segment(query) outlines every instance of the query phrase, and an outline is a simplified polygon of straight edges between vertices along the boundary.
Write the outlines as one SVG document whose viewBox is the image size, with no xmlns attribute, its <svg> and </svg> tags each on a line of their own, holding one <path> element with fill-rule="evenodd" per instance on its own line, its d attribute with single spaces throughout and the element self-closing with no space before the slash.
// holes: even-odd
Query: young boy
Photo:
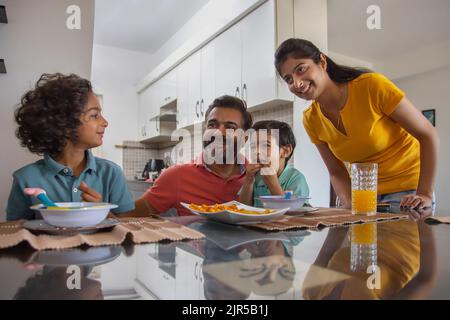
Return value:
<svg viewBox="0 0 450 320">
<path fill-rule="evenodd" d="M 101 145 L 104 133 L 108 123 L 101 113 L 101 107 L 89 81 L 73 74 L 68 76 L 57 74 L 43 74 L 36 84 L 35 88 L 24 95 L 18 108 L 15 112 L 15 119 L 18 125 L 16 133 L 23 147 L 27 147 L 32 153 L 43 155 L 43 159 L 23 167 L 13 173 L 13 183 L 7 206 L 7 220 L 28 219 L 36 219 L 35 212 L 29 208 L 40 201 L 24 194 L 23 189 L 29 187 L 44 188 L 49 198 L 56 202 L 77 202 L 81 201 L 98 202 L 102 201 L 119 205 L 111 212 L 116 213 L 128 212 L 134 209 L 134 204 L 121 168 L 112 162 L 94 157 L 90 149 Z"/>
<path fill-rule="evenodd" d="M 305 197 L 309 196 L 309 190 L 308 185 L 304 176 L 300 171 L 287 164 L 292 155 L 296 145 L 295 137 L 289 125 L 283 122 L 272 120 L 268 120 L 255 123 L 252 128 L 255 130 L 256 138 L 251 141 L 258 144 L 251 149 L 256 148 L 257 158 L 257 163 L 249 163 L 246 167 L 246 174 L 243 186 L 239 195 L 239 201 L 244 204 L 262 206 L 257 197 L 268 195 L 284 195 L 286 191 L 292 191 L 294 196 L 301 196 Z"/>
</svg>

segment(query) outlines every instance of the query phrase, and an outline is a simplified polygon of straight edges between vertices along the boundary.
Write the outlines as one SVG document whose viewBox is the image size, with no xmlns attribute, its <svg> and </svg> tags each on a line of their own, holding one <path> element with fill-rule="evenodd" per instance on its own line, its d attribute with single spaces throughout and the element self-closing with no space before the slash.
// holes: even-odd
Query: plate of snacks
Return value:
<svg viewBox="0 0 450 320">
<path fill-rule="evenodd" d="M 204 204 L 189 204 L 181 202 L 182 205 L 193 213 L 210 219 L 230 224 L 251 224 L 268 221 L 285 214 L 290 208 L 275 209 L 271 209 L 254 207 L 243 204 L 237 201 L 231 201 L 221 204 L 208 205 Z"/>
</svg>

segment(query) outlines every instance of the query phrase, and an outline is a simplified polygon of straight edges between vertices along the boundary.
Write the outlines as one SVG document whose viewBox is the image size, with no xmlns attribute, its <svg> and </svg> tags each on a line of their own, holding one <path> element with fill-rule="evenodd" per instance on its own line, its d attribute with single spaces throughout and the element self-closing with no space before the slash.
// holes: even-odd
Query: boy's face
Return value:
<svg viewBox="0 0 450 320">
<path fill-rule="evenodd" d="M 284 166 L 285 158 L 289 156 L 292 151 L 290 146 L 284 146 L 280 148 L 277 142 L 278 139 L 271 133 L 277 134 L 276 132 L 272 132 L 272 130 L 259 130 L 253 133 L 254 136 L 251 139 L 252 163 L 256 163 L 268 166 L 277 171 L 280 165 Z"/>
<path fill-rule="evenodd" d="M 279 158 L 279 152 L 278 145 L 275 139 L 272 135 L 269 130 L 259 130 L 252 133 L 250 138 L 251 158 L 251 162 L 259 164 L 268 165 L 272 162 L 272 158 Z"/>
<path fill-rule="evenodd" d="M 91 93 L 90 92 L 88 100 L 80 117 L 81 124 L 77 130 L 78 138 L 75 144 L 80 147 L 88 149 L 100 146 L 103 142 L 103 135 L 108 124 L 107 120 L 103 117 L 101 113 L 102 109 L 100 105 L 99 101 L 95 94 Z"/>
</svg>

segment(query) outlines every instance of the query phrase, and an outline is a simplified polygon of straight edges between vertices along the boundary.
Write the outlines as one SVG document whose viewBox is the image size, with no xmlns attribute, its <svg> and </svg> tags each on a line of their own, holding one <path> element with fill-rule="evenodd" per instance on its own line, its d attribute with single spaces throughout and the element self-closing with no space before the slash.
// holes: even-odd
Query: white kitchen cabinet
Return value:
<svg viewBox="0 0 450 320">
<path fill-rule="evenodd" d="M 251 13 L 240 22 L 242 45 L 242 71 L 241 94 L 242 99 L 246 101 L 249 107 L 255 106 L 274 99 L 277 95 L 276 85 L 277 87 L 276 71 L 274 66 L 275 34 L 275 26 L 274 2 L 269 1 Z"/>
<path fill-rule="evenodd" d="M 199 115 L 200 113 L 200 122 L 204 121 L 205 113 L 208 107 L 213 101 L 216 98 L 215 93 L 215 50 L 216 50 L 214 41 L 207 45 L 201 49 L 201 89 L 200 110 Z"/>
<path fill-rule="evenodd" d="M 192 114 L 189 110 L 192 109 L 191 102 L 189 98 L 189 86 L 190 74 L 193 68 L 192 66 L 193 60 L 189 57 L 180 64 L 177 68 L 177 95 L 178 93 L 177 102 L 177 128 L 182 128 L 187 126 L 191 122 Z"/>
<path fill-rule="evenodd" d="M 176 283 L 174 278 L 159 267 L 159 261 L 154 258 L 157 254 L 157 245 L 136 246 L 137 267 L 136 274 L 136 280 L 157 298 L 166 300 L 168 299 L 172 300 L 175 299 L 175 295 Z"/>
<path fill-rule="evenodd" d="M 139 105 L 138 106 L 139 110 L 138 115 L 138 134 L 139 140 L 144 140 L 148 138 L 151 130 L 149 122 L 149 119 L 154 116 L 155 113 L 153 103 L 154 105 L 154 95 L 155 87 L 150 86 L 145 89 L 139 93 L 138 97 L 138 101 Z"/>
<path fill-rule="evenodd" d="M 214 50 L 213 46 L 208 44 L 181 63 L 177 68 L 177 106 L 178 112 L 177 119 L 178 121 L 177 128 L 184 128 L 204 121 L 204 115 L 207 108 L 214 98 Z"/>
<path fill-rule="evenodd" d="M 177 248 L 176 261 L 176 299 L 204 299 L 204 293 L 202 269 L 203 262 L 203 258 L 188 252 L 181 248 Z"/>
<path fill-rule="evenodd" d="M 185 128 L 204 121 L 205 112 L 214 99 L 225 94 L 241 98 L 246 101 L 249 110 L 255 110 L 259 106 L 270 107 L 295 99 L 287 87 L 277 75 L 273 62 L 275 50 L 281 42 L 294 36 L 294 17 L 292 13 L 294 9 L 294 1 L 280 0 L 269 0 L 258 7 L 246 16 L 193 53 L 159 80 L 148 87 L 157 93 L 156 104 L 158 108 L 173 101 L 176 96 L 177 128 Z M 156 124 L 146 129 L 149 137 L 158 133 Z M 148 108 L 147 113 L 148 120 L 158 114 L 154 108 Z M 149 92 L 149 100 L 155 99 L 155 95 Z"/>
<path fill-rule="evenodd" d="M 144 97 L 142 93 L 138 95 L 138 140 L 144 140 L 147 136 L 147 131 L 148 129 L 146 128 L 147 122 L 147 111 L 143 103 Z"/>
<path fill-rule="evenodd" d="M 162 120 L 158 119 L 161 114 L 161 107 L 170 105 L 168 104 L 173 102 L 174 94 L 177 90 L 172 88 L 177 86 L 173 82 L 170 86 L 167 81 L 175 81 L 176 77 L 173 73 L 169 73 L 167 78 L 163 78 L 143 90 L 139 95 L 139 115 L 138 128 L 139 130 L 138 135 L 140 141 L 152 142 L 150 139 L 165 137 L 170 136 L 175 128 L 175 123 L 172 121 Z M 169 103 L 167 98 L 172 99 Z"/>
<path fill-rule="evenodd" d="M 286 10 L 286 4 L 279 1 L 267 1 L 229 29 L 212 41 L 216 47 L 215 54 L 215 70 L 216 96 L 225 94 L 235 96 L 245 100 L 249 109 L 255 106 L 274 100 L 283 99 L 293 101 L 292 95 L 284 94 L 288 91 L 283 89 L 283 85 L 277 77 L 274 65 L 274 54 L 277 47 L 285 37 L 292 36 L 293 28 L 289 32 L 289 23 L 282 25 L 277 16 L 276 6 L 280 5 L 280 11 Z"/>
<path fill-rule="evenodd" d="M 158 79 L 159 86 L 157 94 L 159 107 L 161 107 L 177 99 L 177 73 L 175 69 L 170 71 L 159 80 Z"/>
<path fill-rule="evenodd" d="M 224 95 L 228 95 L 241 97 L 241 81 L 242 57 L 241 28 L 241 24 L 237 23 L 213 40 L 214 48 L 214 60 L 215 72 L 214 76 L 215 82 L 215 95 L 218 97 Z"/>
</svg>

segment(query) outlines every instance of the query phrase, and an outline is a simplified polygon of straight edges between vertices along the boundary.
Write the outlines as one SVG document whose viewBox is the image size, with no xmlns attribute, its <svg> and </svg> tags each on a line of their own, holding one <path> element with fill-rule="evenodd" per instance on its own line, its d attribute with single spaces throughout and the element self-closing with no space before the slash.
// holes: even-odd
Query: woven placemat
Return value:
<svg viewBox="0 0 450 320">
<path fill-rule="evenodd" d="M 435 217 L 430 217 L 424 220 L 427 222 L 436 223 L 450 224 L 450 216 L 433 216 Z"/>
<path fill-rule="evenodd" d="M 330 227 L 363 223 L 384 221 L 393 220 L 407 219 L 410 217 L 406 214 L 378 213 L 369 216 L 363 215 L 353 215 L 351 210 L 334 208 L 321 208 L 317 211 L 303 216 L 298 216 L 284 215 L 276 219 L 267 222 L 248 225 L 247 226 L 271 231 L 278 230 L 303 229 L 319 229 L 325 227 Z"/>
<path fill-rule="evenodd" d="M 9 248 L 17 245 L 25 241 L 32 247 L 37 250 L 58 249 L 74 248 L 82 245 L 97 246 L 118 245 L 123 243 L 128 236 L 135 244 L 148 243 L 152 243 L 166 240 L 171 241 L 178 241 L 192 239 L 199 239 L 205 237 L 202 233 L 176 223 L 165 220 L 159 217 L 150 217 L 146 218 L 117 218 L 120 223 L 109 231 L 90 234 L 79 234 L 68 236 L 41 234 L 37 235 L 22 227 L 25 220 L 21 220 L 10 222 L 0 223 L 0 249 Z"/>
</svg>

